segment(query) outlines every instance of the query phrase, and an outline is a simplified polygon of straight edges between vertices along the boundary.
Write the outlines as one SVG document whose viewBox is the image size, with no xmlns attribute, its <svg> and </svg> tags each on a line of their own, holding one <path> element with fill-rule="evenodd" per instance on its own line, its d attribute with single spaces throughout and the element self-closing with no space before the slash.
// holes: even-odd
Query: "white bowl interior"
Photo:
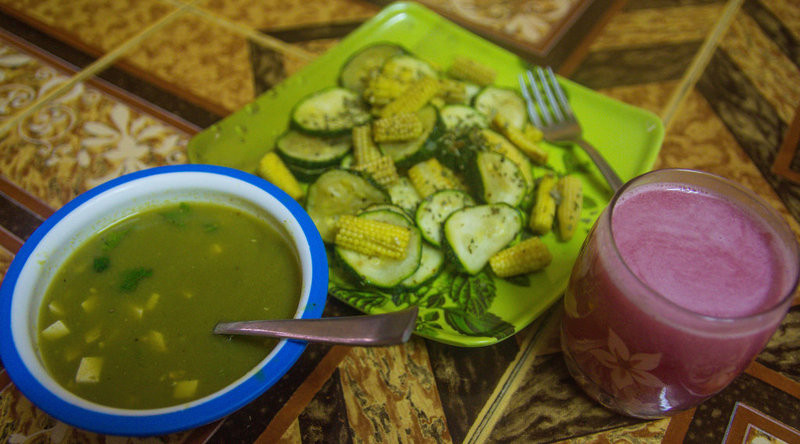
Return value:
<svg viewBox="0 0 800 444">
<path fill-rule="evenodd" d="M 295 247 L 302 270 L 302 293 L 295 317 L 302 315 L 310 296 L 312 260 L 308 242 L 300 225 L 288 209 L 270 194 L 255 185 L 224 175 L 202 172 L 186 171 L 140 177 L 107 190 L 84 202 L 57 222 L 32 251 L 20 273 L 15 287 L 11 310 L 13 340 L 22 360 L 31 372 L 53 393 L 75 405 L 95 411 L 133 415 L 150 415 L 184 409 L 224 393 L 255 374 L 281 349 L 286 341 L 280 341 L 267 357 L 249 372 L 224 389 L 206 397 L 187 403 L 160 409 L 132 410 L 107 407 L 80 398 L 60 386 L 47 372 L 38 351 L 38 315 L 49 283 L 69 255 L 94 234 L 117 221 L 149 207 L 182 202 L 212 202 L 241 209 L 270 222 L 285 235 Z"/>
</svg>

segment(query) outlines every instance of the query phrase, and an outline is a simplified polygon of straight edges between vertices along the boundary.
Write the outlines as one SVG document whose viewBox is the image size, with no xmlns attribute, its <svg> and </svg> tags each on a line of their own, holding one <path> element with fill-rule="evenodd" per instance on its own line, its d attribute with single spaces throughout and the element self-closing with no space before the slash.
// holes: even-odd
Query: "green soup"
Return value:
<svg viewBox="0 0 800 444">
<path fill-rule="evenodd" d="M 48 289 L 39 316 L 39 343 L 41 356 L 53 377 L 68 390 L 83 398 L 108 406 L 137 409 L 165 407 L 205 396 L 243 376 L 268 354 L 278 341 L 258 338 L 219 336 L 212 334 L 213 327 L 220 321 L 291 318 L 296 311 L 301 291 L 301 272 L 298 258 L 284 231 L 275 224 L 234 208 L 206 203 L 183 203 L 145 210 L 98 233 L 75 251 L 60 269 Z"/>
</svg>

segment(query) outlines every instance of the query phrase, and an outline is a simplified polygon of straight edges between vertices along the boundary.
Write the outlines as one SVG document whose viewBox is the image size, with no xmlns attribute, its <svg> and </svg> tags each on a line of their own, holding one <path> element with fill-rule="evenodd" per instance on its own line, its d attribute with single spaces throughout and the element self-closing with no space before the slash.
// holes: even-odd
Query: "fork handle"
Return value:
<svg viewBox="0 0 800 444">
<path fill-rule="evenodd" d="M 587 154 L 592 160 L 600 171 L 600 172 L 606 180 L 614 193 L 623 186 L 623 182 L 613 169 L 599 152 L 589 143 L 581 138 L 574 140 Z"/>
</svg>

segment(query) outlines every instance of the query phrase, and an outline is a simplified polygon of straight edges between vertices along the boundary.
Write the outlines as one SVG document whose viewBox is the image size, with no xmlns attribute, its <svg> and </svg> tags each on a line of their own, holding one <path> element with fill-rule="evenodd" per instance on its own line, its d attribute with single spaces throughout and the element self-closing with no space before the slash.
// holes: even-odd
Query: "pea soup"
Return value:
<svg viewBox="0 0 800 444">
<path fill-rule="evenodd" d="M 272 221 L 262 219 L 236 208 L 206 203 L 180 203 L 146 210 L 99 232 L 77 249 L 58 271 L 45 296 L 39 316 L 39 343 L 41 356 L 53 377 L 68 390 L 83 398 L 108 406 L 136 409 L 165 407 L 199 398 L 215 392 L 244 375 L 266 356 L 278 341 L 272 339 L 219 336 L 212 334 L 213 326 L 219 321 L 291 318 L 296 311 L 301 291 L 301 271 L 298 257 L 284 230 Z"/>
</svg>

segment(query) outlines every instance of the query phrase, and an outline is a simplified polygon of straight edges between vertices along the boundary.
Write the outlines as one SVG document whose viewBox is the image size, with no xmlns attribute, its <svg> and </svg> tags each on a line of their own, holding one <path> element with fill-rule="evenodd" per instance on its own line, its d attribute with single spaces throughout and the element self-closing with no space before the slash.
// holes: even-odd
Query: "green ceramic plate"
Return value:
<svg viewBox="0 0 800 444">
<path fill-rule="evenodd" d="M 385 313 L 411 304 L 421 307 L 416 333 L 430 339 L 458 346 L 484 346 L 498 342 L 523 329 L 559 299 L 566 287 L 570 272 L 586 233 L 610 197 L 602 178 L 581 151 L 549 145 L 550 157 L 549 165 L 560 172 L 576 172 L 582 176 L 585 188 L 585 201 L 582 223 L 577 235 L 568 242 L 559 242 L 551 233 L 543 238 L 555 258 L 545 270 L 516 280 L 501 280 L 482 274 L 469 278 L 445 272 L 431 284 L 411 294 L 397 295 L 354 291 L 335 285 L 337 278 L 333 276 L 334 296 L 368 313 Z M 189 143 L 188 150 L 191 162 L 223 165 L 253 172 L 262 156 L 273 147 L 274 140 L 287 128 L 290 110 L 298 100 L 309 93 L 335 84 L 340 66 L 356 50 L 375 42 L 385 41 L 399 43 L 415 54 L 443 68 L 449 66 L 454 56 L 462 54 L 494 67 L 498 71 L 497 84 L 518 88 L 517 75 L 529 66 L 524 60 L 476 36 L 415 3 L 394 3 L 348 36 L 338 45 L 293 76 L 242 109 L 195 136 Z M 573 83 L 562 79 L 576 114 L 583 126 L 585 138 L 599 149 L 625 181 L 652 168 L 663 138 L 663 127 L 659 118 L 651 113 L 616 101 Z"/>
</svg>

